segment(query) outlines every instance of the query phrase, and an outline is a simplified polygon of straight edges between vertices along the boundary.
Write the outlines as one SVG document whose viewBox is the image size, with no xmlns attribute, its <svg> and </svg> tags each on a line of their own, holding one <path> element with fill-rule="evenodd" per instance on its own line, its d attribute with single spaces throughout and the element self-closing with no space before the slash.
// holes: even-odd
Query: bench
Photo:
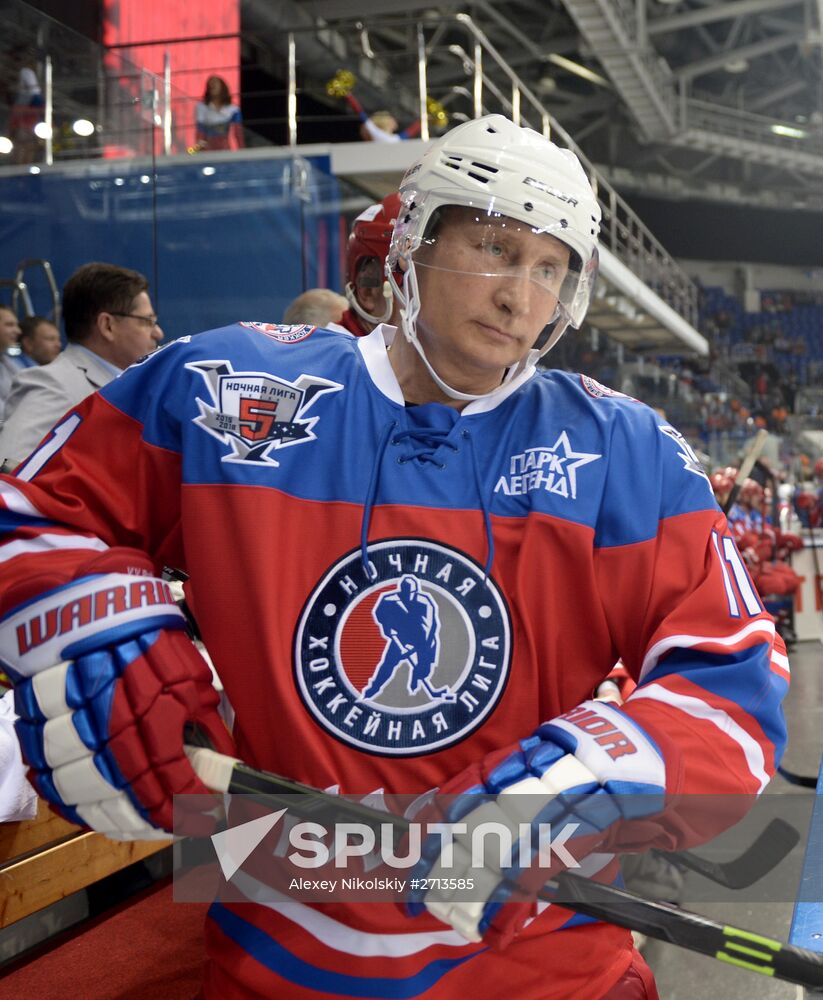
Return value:
<svg viewBox="0 0 823 1000">
<path fill-rule="evenodd" d="M 38 800 L 38 815 L 32 820 L 0 823 L 0 928 L 4 928 L 134 863 L 144 859 L 168 847 L 172 841 L 114 841 L 70 823 L 52 812 L 42 800 Z"/>
</svg>

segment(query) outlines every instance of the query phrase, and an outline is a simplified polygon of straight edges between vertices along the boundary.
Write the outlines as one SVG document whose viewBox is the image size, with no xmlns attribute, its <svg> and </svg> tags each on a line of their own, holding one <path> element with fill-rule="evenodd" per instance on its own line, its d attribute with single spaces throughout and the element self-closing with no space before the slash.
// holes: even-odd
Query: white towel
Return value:
<svg viewBox="0 0 823 1000">
<path fill-rule="evenodd" d="M 8 691 L 0 700 L 0 822 L 15 821 L 34 818 L 37 811 L 37 794 L 26 778 L 26 768 L 23 762 L 19 745 L 14 729 L 14 722 L 17 717 L 13 706 L 13 691 Z"/>
</svg>

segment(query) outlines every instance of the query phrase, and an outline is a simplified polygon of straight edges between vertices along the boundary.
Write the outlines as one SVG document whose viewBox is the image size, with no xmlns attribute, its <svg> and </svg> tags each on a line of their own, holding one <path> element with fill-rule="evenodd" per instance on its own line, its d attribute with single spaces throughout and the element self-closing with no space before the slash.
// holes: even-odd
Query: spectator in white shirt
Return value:
<svg viewBox="0 0 823 1000">
<path fill-rule="evenodd" d="M 78 268 L 63 288 L 63 315 L 68 346 L 51 364 L 20 370 L 14 378 L 6 409 L 6 418 L 0 433 L 0 462 L 5 461 L 7 468 L 13 468 L 28 455 L 63 414 L 140 358 L 154 350 L 163 336 L 148 293 L 148 281 L 139 272 L 105 263 L 90 263 Z"/>
<path fill-rule="evenodd" d="M 0 305 L 0 421 L 2 421 L 8 396 L 11 390 L 13 378 L 20 368 L 15 358 L 8 354 L 8 349 L 17 345 L 21 331 L 16 314 L 10 307 Z"/>
</svg>

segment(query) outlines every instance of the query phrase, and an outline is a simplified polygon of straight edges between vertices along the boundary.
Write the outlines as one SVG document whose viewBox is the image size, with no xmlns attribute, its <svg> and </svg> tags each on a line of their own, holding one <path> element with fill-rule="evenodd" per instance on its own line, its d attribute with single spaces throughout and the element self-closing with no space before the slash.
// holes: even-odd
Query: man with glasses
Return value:
<svg viewBox="0 0 823 1000">
<path fill-rule="evenodd" d="M 147 279 L 137 271 L 105 263 L 94 262 L 83 265 L 70 277 L 63 290 L 63 314 L 68 345 L 65 350 L 51 363 L 19 372 L 15 377 L 7 403 L 6 419 L 0 432 L 0 459 L 10 469 L 22 461 L 63 414 L 139 359 L 154 350 L 163 337 L 149 296 Z"/>
</svg>

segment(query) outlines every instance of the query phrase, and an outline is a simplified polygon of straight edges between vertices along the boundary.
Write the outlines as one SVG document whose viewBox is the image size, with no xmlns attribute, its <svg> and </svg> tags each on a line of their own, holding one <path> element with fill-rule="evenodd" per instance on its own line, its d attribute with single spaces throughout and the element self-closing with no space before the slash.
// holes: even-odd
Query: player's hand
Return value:
<svg viewBox="0 0 823 1000">
<path fill-rule="evenodd" d="M 166 837 L 172 828 L 174 794 L 209 794 L 194 773 L 183 750 L 183 730 L 188 722 L 201 727 L 219 751 L 232 754 L 232 741 L 217 711 L 218 699 L 207 664 L 187 636 L 185 620 L 164 580 L 117 573 L 102 573 L 56 587 L 10 612 L 0 623 L 0 654 L 14 685 L 18 736 L 35 788 L 67 818 L 117 839 L 149 839 Z M 186 829 L 187 833 L 204 832 L 209 818 L 202 818 Z"/>
<path fill-rule="evenodd" d="M 657 747 L 647 734 L 619 708 L 591 700 L 539 727 L 534 735 L 504 750 L 493 753 L 455 777 L 440 789 L 439 802 L 448 802 L 440 821 L 466 824 L 466 832 L 455 835 L 452 851 L 442 850 L 440 836 L 429 837 L 423 847 L 423 861 L 412 873 L 421 879 L 467 880 L 475 886 L 472 893 L 429 888 L 413 894 L 407 908 L 412 915 L 427 910 L 471 941 L 484 941 L 503 948 L 535 914 L 534 894 L 550 878 L 566 868 L 575 867 L 593 851 L 607 849 L 621 823 L 662 812 L 666 767 Z M 485 838 L 494 849 L 484 855 L 482 868 L 472 867 L 472 833 L 482 822 L 509 826 L 513 846 L 511 854 L 501 865 L 497 835 Z"/>
</svg>

